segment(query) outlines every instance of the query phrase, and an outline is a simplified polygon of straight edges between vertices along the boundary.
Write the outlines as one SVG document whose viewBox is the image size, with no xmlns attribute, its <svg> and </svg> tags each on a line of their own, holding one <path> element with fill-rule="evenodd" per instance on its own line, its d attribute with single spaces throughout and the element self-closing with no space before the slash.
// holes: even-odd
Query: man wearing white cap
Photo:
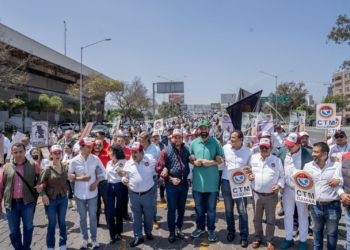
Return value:
<svg viewBox="0 0 350 250">
<path fill-rule="evenodd" d="M 312 145 L 309 139 L 309 134 L 307 132 L 303 131 L 298 134 L 301 136 L 301 146 L 309 149 L 312 149 Z"/>
<path fill-rule="evenodd" d="M 251 246 L 255 249 L 261 245 L 263 236 L 262 219 L 264 211 L 265 211 L 267 225 L 266 226 L 267 250 L 275 250 L 273 242 L 275 227 L 275 213 L 278 200 L 278 193 L 280 189 L 284 187 L 284 172 L 281 160 L 275 156 L 271 154 L 272 148 L 271 140 L 267 138 L 261 138 L 259 142 L 260 153 L 253 155 L 250 160 L 251 172 L 249 179 L 250 179 L 253 192 L 253 204 L 255 213 L 253 223 L 254 223 L 255 233 L 254 240 Z"/>
<path fill-rule="evenodd" d="M 154 183 L 153 177 L 155 170 L 156 161 L 151 157 L 145 156 L 143 145 L 139 142 L 134 142 L 131 148 L 132 154 L 132 160 L 127 161 L 124 168 L 126 175 L 122 178 L 122 182 L 129 187 L 129 192 L 130 204 L 134 219 L 133 228 L 135 238 L 130 244 L 131 247 L 135 247 L 144 242 L 144 237 L 142 231 L 142 216 L 144 219 L 144 231 L 148 240 L 153 240 L 152 229 L 154 199 L 153 187 Z"/>
<path fill-rule="evenodd" d="M 263 132 L 258 135 L 259 142 L 261 138 L 267 138 L 271 140 L 273 147 L 271 153 L 273 155 L 277 155 L 278 151 L 279 150 L 275 147 L 274 146 L 273 141 L 276 141 L 276 139 L 274 135 L 273 135 L 268 131 L 261 131 Z M 256 143 L 251 149 L 254 155 L 255 154 L 260 152 L 259 143 Z"/>
<path fill-rule="evenodd" d="M 286 240 L 280 245 L 281 249 L 286 249 L 293 245 L 293 217 L 295 204 L 297 208 L 300 236 L 299 250 L 307 250 L 307 238 L 309 225 L 307 208 L 305 203 L 295 201 L 295 193 L 294 188 L 295 185 L 293 176 L 295 170 L 302 170 L 306 164 L 313 161 L 312 153 L 311 150 L 301 146 L 301 136 L 295 133 L 290 133 L 284 142 L 286 146 L 281 148 L 277 156 L 281 161 L 284 167 L 285 175 L 285 187 L 282 193 L 282 199 L 285 217 L 284 218 L 284 224 L 286 236 Z"/>
<path fill-rule="evenodd" d="M 97 219 L 96 215 L 97 209 L 97 196 L 98 192 L 97 188 L 100 180 L 97 176 L 95 172 L 101 172 L 105 175 L 105 169 L 99 158 L 91 153 L 92 147 L 94 143 L 91 138 L 86 137 L 80 140 L 79 139 L 80 150 L 80 154 L 75 157 L 71 160 L 69 165 L 68 176 L 70 176 L 71 180 L 75 181 L 74 192 L 80 218 L 80 228 L 83 240 L 80 246 L 81 249 L 86 249 L 88 244 L 88 237 L 89 239 L 87 224 L 87 212 L 89 213 L 90 225 L 90 232 L 92 248 L 98 248 L 99 244 L 97 241 Z M 102 179 L 105 179 L 101 176 L 98 176 Z"/>
</svg>

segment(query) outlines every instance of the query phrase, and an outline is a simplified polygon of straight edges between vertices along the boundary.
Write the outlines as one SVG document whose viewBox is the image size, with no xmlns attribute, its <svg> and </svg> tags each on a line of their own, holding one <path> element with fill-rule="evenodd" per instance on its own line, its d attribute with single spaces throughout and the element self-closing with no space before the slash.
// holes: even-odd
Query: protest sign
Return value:
<svg viewBox="0 0 350 250">
<path fill-rule="evenodd" d="M 159 120 L 154 121 L 153 129 L 153 133 L 155 133 L 159 135 L 161 135 L 163 132 L 164 126 L 163 119 L 159 119 Z"/>
<path fill-rule="evenodd" d="M 226 132 L 226 128 L 227 126 L 229 127 L 231 132 L 235 130 L 234 129 L 230 116 L 227 114 L 223 114 L 222 117 L 222 127 Z"/>
<path fill-rule="evenodd" d="M 321 104 L 317 104 L 316 113 L 316 128 L 318 129 L 322 129 L 335 128 L 336 124 L 336 104 L 332 103 L 325 103 Z"/>
<path fill-rule="evenodd" d="M 301 202 L 311 204 L 316 204 L 316 196 L 314 183 L 313 176 L 313 172 L 311 171 L 297 170 L 294 171 L 295 192 L 295 200 Z"/>
<path fill-rule="evenodd" d="M 234 199 L 242 197 L 247 197 L 252 196 L 251 182 L 249 180 L 247 176 L 242 169 L 231 169 L 233 170 L 228 170 L 228 174 L 230 178 L 229 178 L 232 197 Z"/>
<path fill-rule="evenodd" d="M 242 115 L 242 131 L 245 137 L 246 136 L 256 136 L 257 130 L 258 116 L 258 112 L 243 112 Z"/>
<path fill-rule="evenodd" d="M 31 124 L 31 144 L 34 146 L 42 146 L 47 145 L 49 144 L 48 135 L 48 122 L 46 121 L 33 121 Z"/>
<path fill-rule="evenodd" d="M 335 133 L 337 131 L 341 129 L 342 116 L 336 116 L 336 124 L 335 128 L 332 128 L 328 129 L 328 135 L 329 135 L 333 136 Z"/>
<path fill-rule="evenodd" d="M 305 125 L 306 111 L 302 110 L 291 110 L 290 113 L 290 117 L 289 132 L 298 133 L 305 131 Z"/>
</svg>

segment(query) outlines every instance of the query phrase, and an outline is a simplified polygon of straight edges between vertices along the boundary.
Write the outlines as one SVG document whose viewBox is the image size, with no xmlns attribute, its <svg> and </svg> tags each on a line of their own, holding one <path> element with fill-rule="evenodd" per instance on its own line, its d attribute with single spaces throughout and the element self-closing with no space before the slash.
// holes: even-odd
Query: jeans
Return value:
<svg viewBox="0 0 350 250">
<path fill-rule="evenodd" d="M 89 237 L 88 238 L 87 219 L 87 212 L 89 213 L 90 225 L 90 230 L 91 238 L 92 240 L 96 240 L 97 236 L 97 220 L 96 216 L 97 206 L 97 195 L 96 197 L 89 199 L 84 200 L 79 198 L 75 197 L 76 205 L 77 203 L 78 212 L 80 217 L 79 222 L 80 220 L 80 228 L 83 239 L 87 241 Z"/>
<path fill-rule="evenodd" d="M 183 221 L 185 210 L 187 195 L 189 187 L 188 188 L 188 183 L 189 182 L 185 181 L 184 182 L 177 185 L 173 185 L 173 184 L 169 182 L 165 182 L 165 186 L 167 198 L 167 206 L 168 210 L 167 215 L 167 220 L 169 232 L 171 233 L 175 232 L 175 226 L 177 230 L 178 229 L 181 229 L 183 225 Z"/>
<path fill-rule="evenodd" d="M 324 228 L 326 225 L 327 239 L 327 249 L 336 249 L 337 245 L 338 237 L 338 226 L 341 215 L 341 206 L 339 201 L 326 205 L 309 205 L 310 214 L 311 214 L 313 225 L 314 246 L 314 250 L 323 250 L 323 236 Z"/>
<path fill-rule="evenodd" d="M 102 199 L 105 207 L 104 212 L 106 221 L 107 223 L 107 213 L 106 204 L 107 200 L 106 196 L 107 192 L 107 186 L 108 182 L 106 180 L 99 182 L 97 189 L 98 187 L 97 204 L 97 209 L 96 216 L 98 225 L 99 224 L 100 212 L 102 203 L 101 201 L 101 197 Z"/>
<path fill-rule="evenodd" d="M 55 248 L 55 233 L 56 225 L 58 222 L 59 230 L 59 246 L 65 246 L 66 244 L 67 239 L 66 220 L 66 214 L 68 203 L 67 195 L 61 198 L 59 194 L 55 200 L 50 198 L 49 200 L 50 202 L 48 206 L 44 206 L 48 219 L 48 223 L 46 239 L 46 243 L 48 248 Z"/>
<path fill-rule="evenodd" d="M 234 199 L 233 200 L 231 191 L 230 184 L 228 180 L 222 179 L 222 183 L 221 186 L 222 190 L 222 194 L 224 201 L 225 209 L 225 213 L 227 225 L 227 229 L 229 233 L 235 233 L 234 208 L 234 203 L 236 203 L 239 216 L 239 227 L 240 235 L 241 239 L 247 239 L 249 231 L 248 226 L 247 203 L 247 197 Z"/>
<path fill-rule="evenodd" d="M 13 246 L 15 250 L 31 250 L 30 246 L 32 241 L 33 231 L 33 221 L 35 202 L 32 202 L 26 205 L 22 202 L 18 202 L 12 201 L 12 209 L 10 210 L 6 208 L 6 212 L 10 231 L 10 239 Z M 23 231 L 23 244 L 22 241 L 22 237 L 20 227 L 20 221 L 22 217 Z"/>
<path fill-rule="evenodd" d="M 150 192 L 152 192 L 154 196 L 153 197 L 154 202 L 153 213 L 153 221 L 157 221 L 157 197 L 158 191 L 157 193 L 158 185 L 158 176 L 156 175 L 153 176 L 154 184 L 154 185 L 152 189 L 154 189 Z"/>
<path fill-rule="evenodd" d="M 197 217 L 196 216 L 196 221 L 197 229 L 205 230 L 205 213 L 207 213 L 207 227 L 209 231 L 214 231 L 215 229 L 216 210 L 217 198 L 217 192 L 208 192 L 204 193 L 196 191 L 193 191 L 193 197 L 195 204 L 195 209 Z"/>
<path fill-rule="evenodd" d="M 117 183 L 108 183 L 107 188 L 107 202 L 106 206 L 107 214 L 107 224 L 109 229 L 110 237 L 111 239 L 115 239 L 115 235 L 117 234 L 121 234 L 123 231 L 123 213 L 125 198 L 126 195 L 127 197 L 127 187 L 121 182 Z"/>
<path fill-rule="evenodd" d="M 153 218 L 154 198 L 154 191 L 152 187 L 152 190 L 145 194 L 141 195 L 135 193 L 129 190 L 130 204 L 133 215 L 133 226 L 134 236 L 138 238 L 143 238 L 142 229 L 142 216 L 144 219 L 144 230 L 146 234 L 148 234 L 152 233 L 153 226 L 152 223 Z"/>
<path fill-rule="evenodd" d="M 346 250 L 350 250 L 350 210 L 348 206 L 345 209 L 344 214 L 345 212 L 345 220 L 347 236 L 346 239 Z"/>
<path fill-rule="evenodd" d="M 73 199 L 74 191 L 73 192 L 74 188 L 74 182 L 70 182 L 68 179 L 66 182 L 67 183 L 68 191 L 68 198 L 69 200 Z"/>
</svg>

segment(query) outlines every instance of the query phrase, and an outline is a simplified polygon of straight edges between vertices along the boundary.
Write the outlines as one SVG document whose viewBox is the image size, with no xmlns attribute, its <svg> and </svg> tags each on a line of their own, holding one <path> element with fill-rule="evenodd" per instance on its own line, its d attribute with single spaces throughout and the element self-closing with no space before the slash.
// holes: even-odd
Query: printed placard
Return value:
<svg viewBox="0 0 350 250">
<path fill-rule="evenodd" d="M 164 126 L 163 119 L 159 119 L 159 120 L 154 121 L 153 129 L 153 133 L 158 133 L 156 134 L 161 135 L 164 129 Z"/>
<path fill-rule="evenodd" d="M 32 145 L 35 146 L 42 146 L 47 145 L 49 144 L 48 137 L 48 121 L 34 121 L 32 122 L 31 131 L 31 136 L 30 140 Z"/>
<path fill-rule="evenodd" d="M 223 114 L 222 117 L 222 127 L 226 132 L 226 128 L 229 127 L 231 132 L 235 130 L 234 129 L 230 116 L 227 114 Z"/>
<path fill-rule="evenodd" d="M 336 104 L 334 103 L 325 103 L 321 104 L 317 104 L 316 113 L 316 128 L 318 129 L 322 129 L 335 128 L 336 124 Z"/>
<path fill-rule="evenodd" d="M 257 131 L 258 117 L 258 112 L 243 112 L 242 115 L 242 131 L 245 137 L 246 136 L 256 136 Z"/>
<path fill-rule="evenodd" d="M 248 177 L 241 168 L 237 170 L 228 170 L 230 185 L 233 200 L 234 199 L 242 197 L 247 197 L 252 196 L 252 192 L 251 183 L 248 178 Z"/>
<path fill-rule="evenodd" d="M 316 204 L 316 195 L 313 176 L 313 172 L 311 171 L 297 170 L 294 171 L 295 192 L 295 200 L 301 202 L 309 204 Z"/>
<path fill-rule="evenodd" d="M 328 135 L 329 135 L 333 136 L 335 133 L 337 131 L 341 129 L 342 116 L 336 116 L 336 127 L 331 129 L 328 129 Z"/>
<path fill-rule="evenodd" d="M 290 117 L 289 132 L 298 133 L 305 131 L 305 125 L 306 111 L 302 110 L 291 110 L 290 113 Z"/>
</svg>

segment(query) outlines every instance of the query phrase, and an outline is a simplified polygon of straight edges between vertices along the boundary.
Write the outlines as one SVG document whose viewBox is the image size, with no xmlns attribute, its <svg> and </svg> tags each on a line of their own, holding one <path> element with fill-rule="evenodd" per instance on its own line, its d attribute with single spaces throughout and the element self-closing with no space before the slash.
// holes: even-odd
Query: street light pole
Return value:
<svg viewBox="0 0 350 250">
<path fill-rule="evenodd" d="M 277 119 L 277 115 L 278 111 L 277 113 L 278 103 L 277 105 L 278 101 L 277 90 L 278 85 L 277 80 L 278 77 L 288 73 L 293 72 L 293 70 L 289 70 L 291 71 L 288 71 L 282 74 L 278 75 L 274 75 L 261 71 L 259 72 L 273 77 L 275 77 L 276 85 L 276 91 L 275 95 L 276 101 L 275 99 L 276 103 L 276 121 Z"/>
<path fill-rule="evenodd" d="M 80 96 L 80 129 L 82 129 L 82 112 L 83 114 L 82 109 L 82 71 L 83 65 L 82 61 L 83 57 L 83 49 L 87 47 L 91 46 L 104 41 L 111 41 L 111 40 L 109 37 L 108 39 L 104 39 L 94 43 L 90 44 L 86 46 L 81 47 L 81 61 L 80 78 L 80 92 L 79 90 Z"/>
</svg>

